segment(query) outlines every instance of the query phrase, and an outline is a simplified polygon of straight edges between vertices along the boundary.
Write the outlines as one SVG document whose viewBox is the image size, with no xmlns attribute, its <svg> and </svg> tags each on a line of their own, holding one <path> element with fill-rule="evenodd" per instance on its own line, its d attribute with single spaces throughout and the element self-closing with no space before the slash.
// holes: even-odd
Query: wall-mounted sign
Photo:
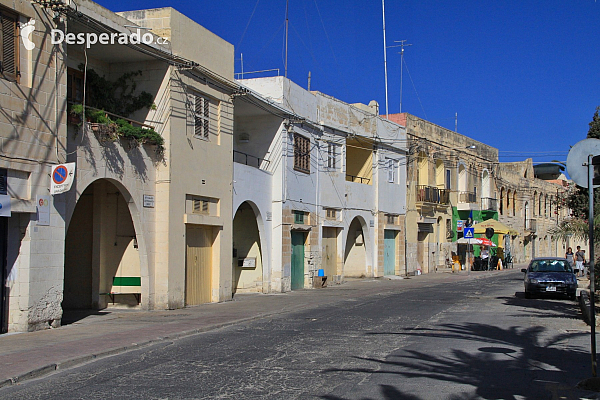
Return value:
<svg viewBox="0 0 600 400">
<path fill-rule="evenodd" d="M 62 193 L 69 191 L 71 187 L 74 180 L 75 175 L 76 163 L 66 163 L 63 164 L 52 166 L 51 175 L 50 195 L 54 195 Z"/>
<path fill-rule="evenodd" d="M 42 196 L 38 195 L 36 198 L 37 218 L 37 225 L 44 226 L 50 226 L 50 196 Z"/>
<path fill-rule="evenodd" d="M 464 221 L 462 220 L 457 220 L 457 232 L 463 232 L 464 225 Z"/>
<path fill-rule="evenodd" d="M 0 195 L 0 217 L 11 217 L 11 208 L 10 195 Z"/>
<path fill-rule="evenodd" d="M 155 199 L 154 195 L 145 195 L 144 193 L 143 198 L 143 207 L 148 208 L 154 208 L 155 206 Z"/>
</svg>

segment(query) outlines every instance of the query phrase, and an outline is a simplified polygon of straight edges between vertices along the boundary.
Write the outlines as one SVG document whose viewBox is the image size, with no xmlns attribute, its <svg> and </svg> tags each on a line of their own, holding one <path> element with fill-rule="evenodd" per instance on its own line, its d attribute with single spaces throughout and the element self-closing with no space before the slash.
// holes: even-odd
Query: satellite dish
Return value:
<svg viewBox="0 0 600 400">
<path fill-rule="evenodd" d="M 580 141 L 573 146 L 568 153 L 567 162 L 567 171 L 571 179 L 578 185 L 585 188 L 588 188 L 588 169 L 587 164 L 589 155 L 595 156 L 600 154 L 600 139 L 589 138 Z M 600 186 L 600 185 L 593 185 L 594 188 Z"/>
</svg>

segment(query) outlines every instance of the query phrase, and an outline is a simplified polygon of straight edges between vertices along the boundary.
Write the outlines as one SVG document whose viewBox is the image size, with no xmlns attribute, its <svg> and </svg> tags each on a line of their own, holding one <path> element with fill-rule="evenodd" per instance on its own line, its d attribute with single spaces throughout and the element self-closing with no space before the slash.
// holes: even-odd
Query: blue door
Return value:
<svg viewBox="0 0 600 400">
<path fill-rule="evenodd" d="M 395 270 L 396 258 L 395 253 L 396 235 L 396 231 L 390 230 L 384 230 L 384 275 L 395 275 Z"/>
</svg>

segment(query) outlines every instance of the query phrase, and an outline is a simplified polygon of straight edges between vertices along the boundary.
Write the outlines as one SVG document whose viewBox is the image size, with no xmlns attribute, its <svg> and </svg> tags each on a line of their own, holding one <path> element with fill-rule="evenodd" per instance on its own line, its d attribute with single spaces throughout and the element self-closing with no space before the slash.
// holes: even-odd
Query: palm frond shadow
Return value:
<svg viewBox="0 0 600 400">
<path fill-rule="evenodd" d="M 341 369 L 326 369 L 323 373 L 355 373 L 379 375 L 398 376 L 398 385 L 385 389 L 389 393 L 392 388 L 398 392 L 387 398 L 382 388 L 383 398 L 418 399 L 415 395 L 402 393 L 402 384 L 410 379 L 468 385 L 475 388 L 472 393 L 456 393 L 451 399 L 491 398 L 514 399 L 518 398 L 539 399 L 557 391 L 570 399 L 577 395 L 576 384 L 589 374 L 589 352 L 577 346 L 567 347 L 563 345 L 588 334 L 581 332 L 549 334 L 544 327 L 532 327 L 526 328 L 515 326 L 506 328 L 476 323 L 462 324 L 444 324 L 434 329 L 426 328 L 401 329 L 397 332 L 369 332 L 368 335 L 399 335 L 410 337 L 437 339 L 446 345 L 464 341 L 471 342 L 466 346 L 458 346 L 444 350 L 444 344 L 440 344 L 441 351 L 431 352 L 412 350 L 400 350 L 384 359 L 364 357 L 355 357 L 364 367 Z M 477 350 L 471 350 L 474 343 Z"/>
</svg>

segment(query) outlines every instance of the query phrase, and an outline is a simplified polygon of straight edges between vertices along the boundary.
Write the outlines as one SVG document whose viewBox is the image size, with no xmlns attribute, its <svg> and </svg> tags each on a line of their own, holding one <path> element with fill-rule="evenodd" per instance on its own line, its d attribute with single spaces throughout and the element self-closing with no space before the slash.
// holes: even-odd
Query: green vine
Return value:
<svg viewBox="0 0 600 400">
<path fill-rule="evenodd" d="M 111 119 L 104 110 L 93 110 L 86 107 L 86 112 L 85 117 L 88 122 L 105 125 L 115 125 L 117 137 L 121 137 L 127 140 L 133 140 L 140 144 L 152 144 L 157 146 L 157 154 L 162 154 L 164 151 L 164 138 L 152 128 L 147 128 L 135 126 L 125 119 L 119 118 L 115 120 Z M 70 109 L 70 113 L 82 118 L 83 114 L 83 106 L 80 104 L 73 104 Z"/>
<path fill-rule="evenodd" d="M 153 109 L 157 108 L 153 102 L 153 97 L 150 93 L 143 91 L 136 95 L 137 84 L 134 79 L 142 74 L 142 70 L 127 72 L 114 81 L 111 81 L 100 75 L 93 69 L 87 69 L 86 80 L 86 89 L 89 95 L 87 96 L 86 105 L 91 107 L 127 117 L 132 113 L 143 108 Z M 84 71 L 84 64 L 79 64 L 79 70 Z"/>
</svg>

